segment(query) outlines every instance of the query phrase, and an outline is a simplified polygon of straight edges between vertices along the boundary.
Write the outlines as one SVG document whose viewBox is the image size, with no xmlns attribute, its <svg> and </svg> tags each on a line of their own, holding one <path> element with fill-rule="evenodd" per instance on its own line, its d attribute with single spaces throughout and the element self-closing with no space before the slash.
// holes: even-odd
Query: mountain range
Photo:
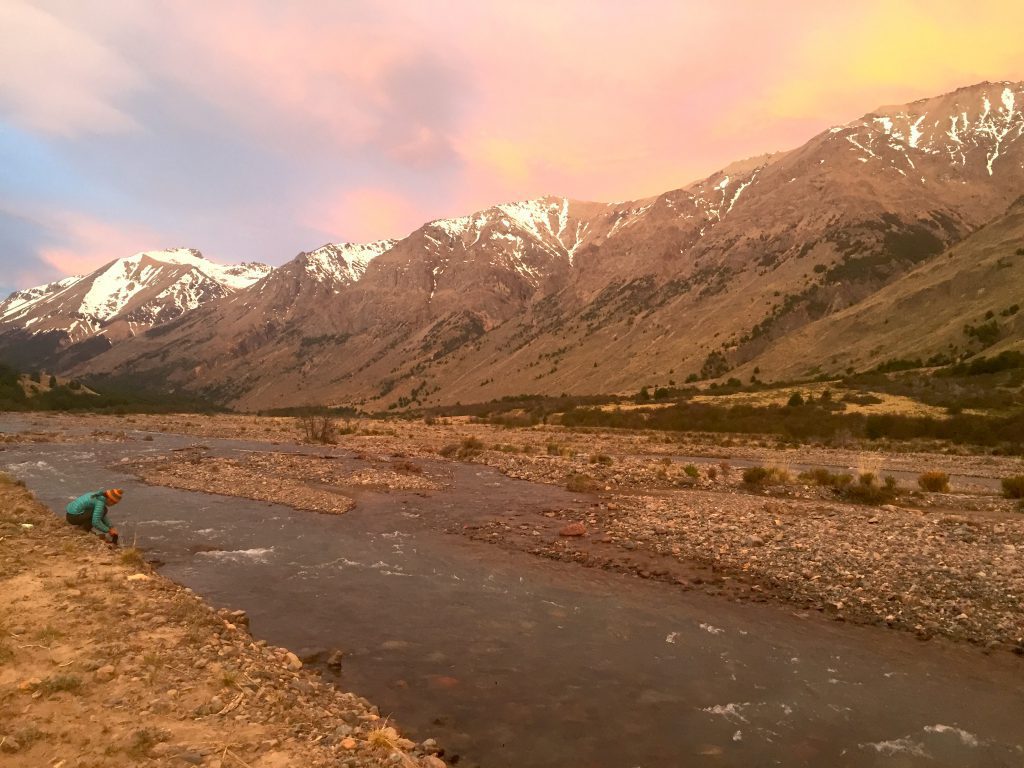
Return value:
<svg viewBox="0 0 1024 768">
<path fill-rule="evenodd" d="M 494 206 L 462 217 L 429 222 L 401 240 L 322 246 L 272 270 L 259 264 L 218 268 L 191 251 L 153 252 L 117 261 L 90 275 L 16 293 L 0 306 L 0 356 L 86 378 L 187 392 L 247 410 L 320 403 L 378 408 L 485 400 L 511 394 L 605 393 L 719 377 L 790 378 L 865 369 L 897 357 L 945 359 L 1022 347 L 1024 322 L 1013 308 L 1024 279 L 1024 85 L 987 82 L 905 105 L 884 107 L 815 136 L 798 149 L 739 161 L 694 184 L 643 200 L 605 204 L 552 197 Z"/>
</svg>

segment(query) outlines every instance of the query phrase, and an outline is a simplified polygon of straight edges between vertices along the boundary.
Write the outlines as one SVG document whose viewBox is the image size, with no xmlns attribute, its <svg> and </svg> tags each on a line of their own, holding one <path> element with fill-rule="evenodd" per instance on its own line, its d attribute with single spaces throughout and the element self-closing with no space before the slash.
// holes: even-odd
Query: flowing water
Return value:
<svg viewBox="0 0 1024 768">
<path fill-rule="evenodd" d="M 182 447 L 199 441 L 180 436 L 132 434 L 128 443 L 9 445 L 0 455 L 0 466 L 22 479 L 55 511 L 81 492 L 114 485 L 126 489 L 125 501 L 112 514 L 122 531 L 162 565 L 161 572 L 217 604 L 247 610 L 254 635 L 297 650 L 342 648 L 346 653 L 339 684 L 371 699 L 412 738 L 436 737 L 462 764 L 497 768 L 803 765 L 812 766 L 1024 766 L 1024 664 L 1015 657 L 931 642 L 880 629 L 850 626 L 771 605 L 739 604 L 662 584 L 546 560 L 440 532 L 432 520 L 539 511 L 578 503 L 561 488 L 513 480 L 478 465 L 424 462 L 428 474 L 447 477 L 448 489 L 426 493 L 358 493 L 356 508 L 342 516 L 319 515 L 263 502 L 146 486 L 116 470 L 122 457 Z M 204 438 L 201 442 L 222 456 L 267 446 Z M 23 429 L 25 421 L 4 416 L 0 429 Z M 340 449 L 338 461 L 356 461 Z"/>
</svg>

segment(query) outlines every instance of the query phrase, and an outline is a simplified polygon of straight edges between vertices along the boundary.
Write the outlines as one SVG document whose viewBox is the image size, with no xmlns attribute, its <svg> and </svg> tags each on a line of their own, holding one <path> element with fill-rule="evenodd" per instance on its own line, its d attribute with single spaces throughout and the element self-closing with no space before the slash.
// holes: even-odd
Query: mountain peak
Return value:
<svg viewBox="0 0 1024 768">
<path fill-rule="evenodd" d="M 358 281 L 365 272 L 367 266 L 373 259 L 391 249 L 398 241 L 391 239 L 386 239 L 365 243 L 329 243 L 299 256 L 306 272 L 320 281 L 349 283 Z"/>
<path fill-rule="evenodd" d="M 31 335 L 56 331 L 67 336 L 67 343 L 75 343 L 99 334 L 132 335 L 157 323 L 172 319 L 208 300 L 228 294 L 250 285 L 270 272 L 270 267 L 260 264 L 224 265 L 209 261 L 196 249 L 172 248 L 163 250 L 144 251 L 109 262 L 88 275 L 71 277 L 15 293 L 0 305 L 0 330 L 19 326 Z"/>
</svg>

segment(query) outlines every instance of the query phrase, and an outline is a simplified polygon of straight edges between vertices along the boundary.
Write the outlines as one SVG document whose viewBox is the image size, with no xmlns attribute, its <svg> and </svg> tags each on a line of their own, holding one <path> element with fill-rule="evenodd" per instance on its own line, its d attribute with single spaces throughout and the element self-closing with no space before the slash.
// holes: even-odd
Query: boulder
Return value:
<svg viewBox="0 0 1024 768">
<path fill-rule="evenodd" d="M 566 525 L 559 530 L 559 536 L 566 537 L 581 537 L 587 535 L 587 530 L 583 524 L 579 522 L 573 522 Z"/>
</svg>

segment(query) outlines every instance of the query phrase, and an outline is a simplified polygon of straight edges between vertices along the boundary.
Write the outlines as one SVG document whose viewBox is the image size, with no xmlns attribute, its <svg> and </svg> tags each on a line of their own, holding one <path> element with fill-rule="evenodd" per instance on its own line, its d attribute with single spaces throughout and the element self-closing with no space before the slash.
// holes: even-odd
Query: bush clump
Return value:
<svg viewBox="0 0 1024 768">
<path fill-rule="evenodd" d="M 306 414 L 298 417 L 298 422 L 306 442 L 325 444 L 335 444 L 338 430 L 337 421 L 329 415 Z"/>
<path fill-rule="evenodd" d="M 449 458 L 466 459 L 474 457 L 480 453 L 485 447 L 482 441 L 473 437 L 462 438 L 461 443 L 455 444 L 447 444 L 440 449 L 439 453 L 442 457 Z"/>
<path fill-rule="evenodd" d="M 1017 475 L 1001 479 L 1001 483 L 1004 497 L 1012 499 L 1024 499 L 1024 475 Z"/>
<path fill-rule="evenodd" d="M 815 468 L 799 474 L 798 479 L 824 487 L 828 487 L 838 491 L 852 484 L 854 477 L 846 473 L 833 473 L 825 468 Z"/>
<path fill-rule="evenodd" d="M 939 471 L 928 471 L 920 475 L 917 480 L 918 484 L 923 491 L 948 493 L 949 487 L 949 477 L 947 473 Z"/>
<path fill-rule="evenodd" d="M 859 475 L 856 483 L 851 483 L 843 488 L 839 492 L 842 498 L 851 502 L 869 505 L 878 505 L 888 503 L 894 500 L 898 493 L 897 483 L 894 477 L 886 476 L 882 484 L 878 483 L 877 477 L 872 472 L 866 472 Z"/>
<path fill-rule="evenodd" d="M 788 483 L 790 479 L 789 473 L 779 467 L 772 467 L 754 466 L 744 470 L 742 477 L 745 484 L 751 486 L 778 485 Z"/>
<path fill-rule="evenodd" d="M 695 465 L 691 464 L 686 464 L 683 468 L 684 473 L 689 477 L 696 480 L 699 476 L 699 469 Z"/>
<path fill-rule="evenodd" d="M 591 454 L 588 461 L 592 464 L 597 464 L 605 466 L 609 466 L 613 464 L 613 460 L 611 456 L 601 453 L 596 454 Z"/>
</svg>

